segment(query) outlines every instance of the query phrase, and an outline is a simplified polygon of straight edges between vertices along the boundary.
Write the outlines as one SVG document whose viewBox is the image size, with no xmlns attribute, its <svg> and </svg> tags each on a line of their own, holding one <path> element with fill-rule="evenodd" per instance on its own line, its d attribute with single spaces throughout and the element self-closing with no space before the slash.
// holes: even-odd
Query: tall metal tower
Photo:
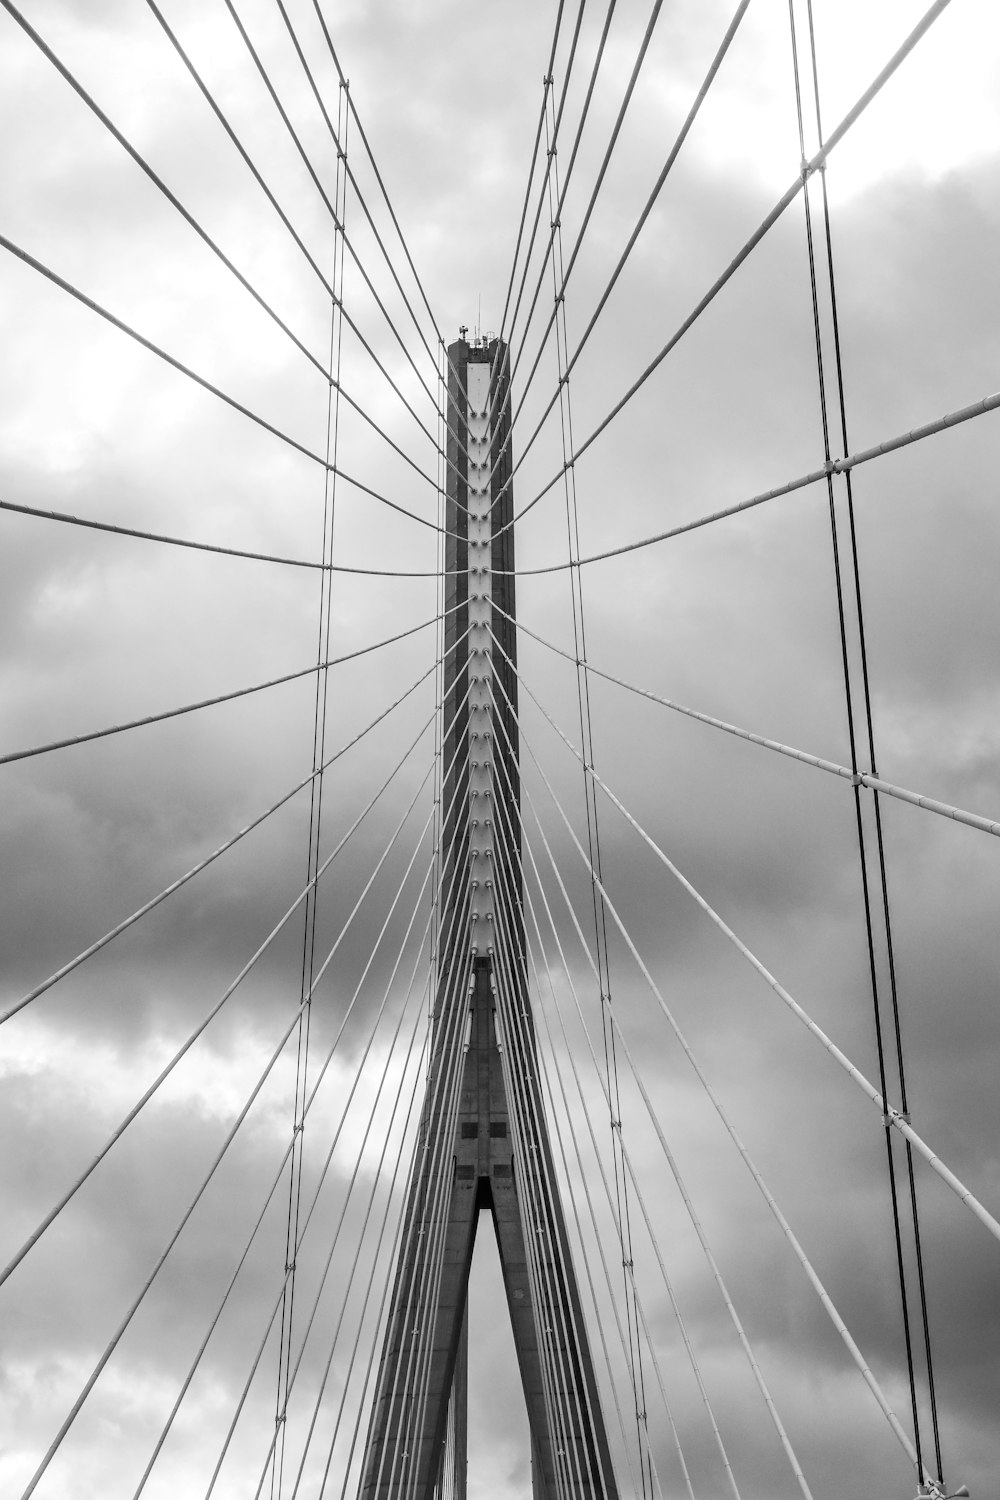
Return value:
<svg viewBox="0 0 1000 1500">
<path fill-rule="evenodd" d="M 489 1209 L 496 1235 L 530 1426 L 533 1494 L 539 1500 L 617 1500 L 617 1491 L 556 1181 L 544 1114 L 526 976 L 520 857 L 514 555 L 508 352 L 501 340 L 467 341 L 464 337 L 449 348 L 446 645 L 442 731 L 444 757 L 441 928 L 432 1056 L 362 1477 L 361 1500 L 421 1500 L 466 1494 L 467 1288 L 480 1211 Z"/>
</svg>

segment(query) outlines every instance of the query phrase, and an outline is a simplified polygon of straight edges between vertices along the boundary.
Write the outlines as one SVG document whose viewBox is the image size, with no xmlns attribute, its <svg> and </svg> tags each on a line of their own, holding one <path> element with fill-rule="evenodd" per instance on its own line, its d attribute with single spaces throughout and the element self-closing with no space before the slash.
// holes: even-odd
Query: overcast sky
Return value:
<svg viewBox="0 0 1000 1500">
<path fill-rule="evenodd" d="M 955 0 L 831 156 L 827 174 L 851 450 L 876 444 L 1000 389 L 1000 25 L 990 0 Z M 284 1493 L 290 1493 L 340 1308 L 347 1308 L 301 1493 L 316 1494 L 343 1404 L 326 1495 L 340 1495 L 388 1260 L 401 1176 L 388 1194 L 425 1038 L 429 781 L 434 736 L 427 731 L 319 889 L 317 952 L 325 957 L 414 796 L 415 806 L 315 995 L 310 1072 L 315 1076 L 357 986 L 360 996 L 305 1127 L 306 1204 L 349 1098 L 341 1139 L 302 1252 L 292 1346 L 297 1350 L 339 1214 L 346 1220 L 290 1409 Z M 321 465 L 218 401 L 5 251 L 0 259 L 0 500 L 276 555 L 321 556 L 324 483 Z M 600 840 L 607 888 L 657 985 L 900 1418 L 911 1427 L 881 1117 L 605 801 Z M 18 751 L 264 681 L 316 662 L 317 572 L 154 545 L 8 511 L 0 516 L 0 752 Z M 0 1000 L 10 1006 L 288 793 L 312 768 L 313 680 L 306 678 L 181 718 L 3 766 Z M 2 1027 L 3 1261 L 16 1252 L 234 980 L 304 887 L 308 834 L 306 792 Z M 848 783 L 592 680 L 595 767 L 680 869 L 867 1077 L 878 1079 L 853 790 Z M 303 926 L 298 914 L 2 1290 L 0 1490 L 19 1496 L 166 1244 L 298 1006 Z M 326 381 L 199 239 L 12 19 L 0 15 L 2 234 L 314 454 L 326 441 Z M 324 4 L 342 66 L 442 336 L 500 328 L 555 18 L 551 3 Z M 582 570 L 589 660 L 645 689 L 842 765 L 850 755 L 826 486 L 813 485 L 735 518 Z M 854 494 L 878 773 L 889 782 L 1000 819 L 1000 606 L 995 573 L 1000 416 L 990 414 L 857 469 Z M 575 470 L 583 555 L 666 530 L 818 468 L 823 448 L 804 215 L 799 197 Z M 622 939 L 612 936 L 611 981 L 617 1013 L 813 1493 L 913 1500 L 914 1474 L 714 1113 Z M 573 432 L 580 446 L 656 354 L 799 173 L 787 5 L 755 0 L 571 380 Z M 1000 1209 L 999 850 L 988 834 L 883 797 L 886 868 L 911 1116 L 918 1132 L 995 1215 Z M 317 360 L 329 358 L 330 299 L 142 0 L 22 0 L 25 17 Z M 50 1500 L 131 1497 L 275 1178 L 291 1134 L 295 1041 L 284 1051 L 222 1166 L 36 1492 Z M 1000 1493 L 1000 1245 L 920 1161 L 916 1163 L 945 1477 L 983 1500 Z M 433 520 L 435 372 L 350 187 L 347 234 L 414 362 L 411 366 L 349 255 L 343 305 L 412 408 L 408 413 L 350 328 L 343 328 L 342 386 L 423 472 L 421 476 L 342 402 L 338 462 L 368 487 Z M 622 1130 L 745 1500 L 799 1494 L 633 1082 L 622 1065 Z M 730 0 L 667 0 L 565 297 L 571 350 L 586 326 L 735 9 Z M 144 1493 L 204 1495 L 282 1282 L 286 1173 Z M 618 1298 L 614 1234 L 565 1046 L 546 1041 L 561 1009 L 606 1164 L 608 1116 L 533 874 L 542 1041 L 556 1095 L 564 1078 L 584 1167 L 560 1116 L 611 1371 L 591 1331 L 621 1490 L 632 1493 L 613 1385 L 635 1459 L 632 1399 L 583 1187 L 589 1187 Z M 318 266 L 332 273 L 334 228 L 222 0 L 163 0 L 163 12 Z M 526 1427 L 495 1254 L 484 1231 L 473 1275 L 470 1496 L 528 1495 Z M 836 126 L 923 13 L 921 0 L 814 0 L 824 128 Z M 724 1494 L 723 1471 L 636 1199 L 635 1275 L 697 1495 Z M 321 844 L 332 852 L 433 713 L 431 678 L 326 776 Z M 522 733 L 582 834 L 582 773 L 528 697 L 534 690 L 575 745 L 580 729 L 573 667 L 522 636 Z M 650 12 L 645 0 L 619 0 L 563 215 L 568 260 Z M 433 663 L 428 630 L 330 673 L 327 752 L 349 742 Z M 338 482 L 334 557 L 345 566 L 434 570 L 435 532 Z M 435 580 L 335 577 L 330 654 L 353 651 L 434 616 Z M 275 4 L 245 0 L 236 6 L 331 200 L 337 158 Z M 277 1349 L 272 1335 L 214 1494 L 253 1496 L 273 1429 Z M 566 572 L 518 580 L 518 617 L 547 641 L 574 646 Z M 588 1024 L 601 1034 L 593 983 L 525 797 L 524 823 Z M 566 498 L 556 484 L 517 528 L 520 568 L 566 561 Z M 347 155 L 432 351 L 437 340 L 352 122 Z M 589 937 L 587 876 L 525 748 L 524 780 Z M 549 271 L 528 334 L 524 317 L 543 265 L 538 244 L 511 343 L 518 403 L 553 300 Z M 606 10 L 587 6 L 557 156 L 564 173 Z M 515 506 L 531 501 L 564 462 L 555 412 L 517 471 Z M 664 1496 L 683 1490 L 649 1351 L 644 1352 L 648 1422 Z M 310 0 L 287 6 L 334 120 L 339 86 Z M 843 481 L 836 488 L 856 717 L 863 715 Z M 559 375 L 548 346 L 514 432 L 518 459 Z M 568 5 L 553 74 L 562 89 L 576 5 Z M 822 259 L 821 308 L 828 395 L 835 385 Z M 349 1379 L 348 1364 L 371 1268 L 372 1298 Z M 932 1457 L 922 1354 L 921 1429 Z M 402 884 L 369 973 L 364 966 Z M 822 199 L 810 199 L 821 253 Z"/>
</svg>

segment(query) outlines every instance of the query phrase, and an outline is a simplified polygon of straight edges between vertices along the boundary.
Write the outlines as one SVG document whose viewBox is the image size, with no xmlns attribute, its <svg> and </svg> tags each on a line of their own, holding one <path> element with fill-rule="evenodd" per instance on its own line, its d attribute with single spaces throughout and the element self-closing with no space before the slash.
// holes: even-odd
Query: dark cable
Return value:
<svg viewBox="0 0 1000 1500">
<path fill-rule="evenodd" d="M 912 1148 L 907 1138 L 905 1148 L 919 1298 L 937 1476 L 943 1485 L 944 1475 L 937 1406 L 927 1298 Z M 879 792 L 873 791 L 876 837 L 892 1013 L 893 1019 L 902 1114 L 909 1113 L 901 1034 L 901 1024 Z M 868 750 L 872 775 L 878 775 L 877 768 L 864 613 L 861 592 L 860 569 L 854 511 L 852 474 L 849 467 L 845 472 L 847 508 Z M 845 388 L 829 203 L 825 174 L 820 177 L 837 392 L 843 454 L 849 454 L 849 444 Z M 823 139 L 818 66 L 812 0 L 806 0 L 811 69 L 818 138 Z"/>
<path fill-rule="evenodd" d="M 794 85 L 800 152 L 803 168 L 803 202 L 820 411 L 825 461 L 829 467 L 831 455 L 824 361 L 810 200 L 805 174 L 805 139 L 793 0 L 788 0 Z M 886 1119 L 884 1132 L 905 1350 L 918 1478 L 923 1476 L 919 1411 L 910 1324 L 909 1307 L 891 1127 Z M 856 781 L 853 788 L 867 948 L 880 1087 L 883 1099 L 889 1100 L 878 975 L 860 786 Z M 828 469 L 826 482 L 851 769 L 856 775 L 858 767 L 852 684 L 832 469 Z"/>
</svg>

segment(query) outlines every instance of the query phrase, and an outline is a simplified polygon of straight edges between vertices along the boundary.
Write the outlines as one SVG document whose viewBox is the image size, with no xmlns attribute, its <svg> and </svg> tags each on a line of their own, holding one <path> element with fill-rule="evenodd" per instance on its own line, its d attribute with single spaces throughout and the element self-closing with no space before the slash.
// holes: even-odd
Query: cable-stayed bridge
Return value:
<svg viewBox="0 0 1000 1500">
<path fill-rule="evenodd" d="M 996 1487 L 1000 1398 L 995 892 L 1000 793 L 994 766 L 996 341 L 995 22 L 984 5 L 825 6 L 613 4 L 343 15 L 319 1 L 69 7 L 1 1 L 4 42 L 5 650 L 3 1493 L 17 1495 L 941 1496 Z"/>
</svg>

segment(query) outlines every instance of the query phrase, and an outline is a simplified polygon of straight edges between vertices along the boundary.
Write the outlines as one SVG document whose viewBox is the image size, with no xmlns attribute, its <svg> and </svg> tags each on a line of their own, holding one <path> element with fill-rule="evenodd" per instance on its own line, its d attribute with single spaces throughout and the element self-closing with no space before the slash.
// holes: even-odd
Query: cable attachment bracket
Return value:
<svg viewBox="0 0 1000 1500">
<path fill-rule="evenodd" d="M 909 1112 L 900 1111 L 890 1106 L 885 1112 L 883 1116 L 883 1121 L 886 1129 L 901 1122 L 907 1125 L 911 1125 L 911 1117 Z M 928 1494 L 934 1494 L 935 1492 L 929 1490 Z"/>
</svg>

